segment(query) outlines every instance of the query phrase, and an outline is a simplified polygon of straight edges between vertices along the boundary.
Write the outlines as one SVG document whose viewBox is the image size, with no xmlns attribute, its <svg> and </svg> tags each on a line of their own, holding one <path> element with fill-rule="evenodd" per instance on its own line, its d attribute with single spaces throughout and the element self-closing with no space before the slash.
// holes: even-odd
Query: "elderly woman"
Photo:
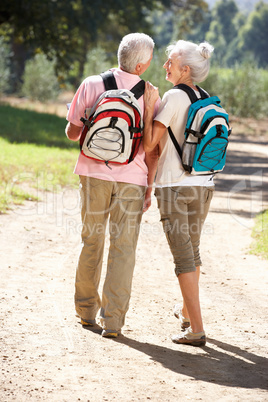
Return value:
<svg viewBox="0 0 268 402">
<path fill-rule="evenodd" d="M 203 326 L 199 298 L 199 281 L 201 261 L 199 252 L 200 236 L 202 228 L 208 212 L 214 189 L 213 179 L 211 175 L 194 176 L 186 172 L 182 165 L 180 157 L 169 135 L 167 128 L 170 127 L 181 147 L 183 143 L 188 111 L 191 103 L 187 94 L 181 89 L 173 88 L 165 93 L 157 115 L 153 120 L 154 105 L 158 98 L 158 89 L 146 82 L 145 101 L 145 111 L 144 148 L 147 153 L 158 146 L 159 158 L 155 192 L 163 226 L 174 260 L 175 272 L 179 282 L 183 299 L 183 305 L 181 309 L 177 304 L 174 308 L 174 315 L 180 319 L 182 332 L 172 338 L 172 342 L 197 346 L 205 346 L 206 338 Z M 181 40 L 167 48 L 168 58 L 164 65 L 166 72 L 166 79 L 174 85 L 185 84 L 194 90 L 197 97 L 201 97 L 195 84 L 205 80 L 209 72 L 209 58 L 214 48 L 207 43 L 197 44 Z"/>
</svg>

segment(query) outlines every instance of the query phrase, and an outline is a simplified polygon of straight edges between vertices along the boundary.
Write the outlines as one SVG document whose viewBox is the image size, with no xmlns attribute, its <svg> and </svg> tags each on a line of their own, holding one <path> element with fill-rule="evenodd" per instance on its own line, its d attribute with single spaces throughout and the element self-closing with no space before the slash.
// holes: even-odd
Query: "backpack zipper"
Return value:
<svg viewBox="0 0 268 402">
<path fill-rule="evenodd" d="M 229 128 L 229 124 L 226 117 L 222 115 L 217 115 L 215 116 L 214 116 L 210 118 L 206 119 L 205 123 L 201 126 L 200 131 L 202 133 L 206 132 L 205 131 L 213 120 L 216 118 L 223 118 L 226 122 L 226 123 Z"/>
<path fill-rule="evenodd" d="M 96 114 L 94 120 L 91 121 L 92 124 L 90 124 L 90 129 L 95 123 L 95 121 L 99 115 L 100 116 L 102 113 L 113 112 L 120 112 L 124 114 L 129 117 L 131 123 L 130 127 L 133 127 L 133 119 L 131 115 L 127 112 L 123 111 L 119 109 L 107 109 L 107 110 L 99 112 L 100 113 Z"/>
</svg>

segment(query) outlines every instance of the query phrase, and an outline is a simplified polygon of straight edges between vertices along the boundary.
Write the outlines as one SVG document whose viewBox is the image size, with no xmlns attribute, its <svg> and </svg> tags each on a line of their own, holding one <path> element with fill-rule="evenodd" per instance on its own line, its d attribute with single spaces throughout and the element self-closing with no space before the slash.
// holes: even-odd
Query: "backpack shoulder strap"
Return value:
<svg viewBox="0 0 268 402">
<path fill-rule="evenodd" d="M 100 74 L 100 76 L 102 77 L 104 84 L 106 92 L 107 90 L 118 89 L 117 84 L 112 71 L 109 70 L 105 72 Z"/>
<path fill-rule="evenodd" d="M 170 126 L 169 125 L 168 130 L 169 134 L 172 141 L 181 159 L 182 159 L 182 151 L 180 146 L 175 137 L 173 132 L 172 131 Z"/>
<path fill-rule="evenodd" d="M 203 89 L 196 85 L 197 88 L 201 96 L 201 99 L 205 99 L 210 97 L 210 95 L 205 91 Z"/>
<path fill-rule="evenodd" d="M 100 74 L 100 76 L 102 77 L 104 84 L 106 92 L 107 90 L 118 89 L 118 87 L 112 71 L 109 70 L 105 72 Z M 135 98 L 138 99 L 144 94 L 145 88 L 145 82 L 144 80 L 140 80 L 130 91 L 134 94 Z"/>
<path fill-rule="evenodd" d="M 195 93 L 195 92 L 192 88 L 185 84 L 177 84 L 179 85 L 172 87 L 175 89 L 180 89 L 187 93 L 188 96 L 191 102 L 191 103 L 195 103 L 196 101 L 200 100 Z M 168 127 L 168 131 L 171 139 L 181 159 L 182 159 L 182 151 L 180 146 L 175 137 L 173 131 L 172 133 L 171 127 Z M 201 96 L 201 99 L 204 99 L 209 98 L 209 94 L 206 92 L 201 88 L 197 86 L 196 86 Z"/>
<path fill-rule="evenodd" d="M 188 96 L 192 104 L 198 100 L 198 98 L 195 93 L 193 89 L 187 85 L 185 84 L 179 84 L 173 87 L 175 89 L 180 89 L 187 93 Z"/>
<path fill-rule="evenodd" d="M 180 84 L 173 87 L 175 89 L 180 89 L 187 93 L 188 96 L 192 104 L 198 100 L 198 98 L 195 93 L 194 90 L 187 85 L 185 84 Z M 174 134 L 172 131 L 171 127 L 169 125 L 168 129 L 169 135 L 180 157 L 182 160 L 182 151 L 180 146 L 176 139 Z"/>
<path fill-rule="evenodd" d="M 176 89 L 180 89 L 187 93 L 188 96 L 191 102 L 192 103 L 193 103 L 199 100 L 194 91 L 192 88 L 185 84 L 177 84 L 179 85 L 173 87 Z M 209 97 L 209 94 L 203 90 L 203 89 L 196 85 L 197 88 L 201 96 L 201 99 L 205 99 Z"/>
<path fill-rule="evenodd" d="M 195 103 L 199 99 L 192 88 L 185 84 L 179 84 L 175 86 L 174 85 L 173 89 L 180 89 L 184 91 L 188 96 L 191 102 L 191 103 Z M 169 125 L 168 129 L 169 135 L 180 157 L 182 160 L 182 151 L 180 146 L 178 142 L 175 137 L 174 133 L 173 133 L 171 128 Z M 201 97 L 202 95 L 200 91 Z"/>
<path fill-rule="evenodd" d="M 135 98 L 138 99 L 144 94 L 145 88 L 145 82 L 144 80 L 140 80 L 130 91 L 134 94 Z"/>
</svg>

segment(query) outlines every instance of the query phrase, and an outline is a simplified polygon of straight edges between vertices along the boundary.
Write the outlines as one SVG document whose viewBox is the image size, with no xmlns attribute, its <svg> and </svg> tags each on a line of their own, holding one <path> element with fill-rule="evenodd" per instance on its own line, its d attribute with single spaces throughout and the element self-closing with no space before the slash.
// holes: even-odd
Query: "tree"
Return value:
<svg viewBox="0 0 268 402">
<path fill-rule="evenodd" d="M 268 50 L 267 46 L 268 28 L 268 5 L 261 1 L 256 4 L 255 10 L 250 14 L 246 23 L 241 33 L 241 46 L 243 50 L 254 54 L 255 59 L 258 61 L 260 66 L 264 67 L 268 67 Z"/>
<path fill-rule="evenodd" d="M 37 54 L 35 57 L 27 61 L 26 63 L 22 88 L 22 94 L 27 97 L 34 100 L 38 100 L 42 102 L 47 102 L 45 101 L 56 99 L 59 91 L 59 86 L 57 78 L 53 66 L 53 62 L 49 61 L 43 54 Z"/>
<path fill-rule="evenodd" d="M 204 21 L 205 16 L 208 11 L 208 5 L 206 1 L 200 0 L 190 0 L 186 1 L 182 0 L 174 0 L 171 5 L 171 9 L 173 13 L 173 24 L 174 28 L 173 33 L 173 39 L 176 40 L 184 38 L 195 30 L 196 26 Z"/>
<path fill-rule="evenodd" d="M 88 51 L 96 46 L 100 46 L 109 53 L 115 55 L 120 39 L 129 32 L 145 32 L 153 35 L 154 29 L 151 14 L 159 9 L 166 10 L 171 10 L 172 23 L 178 27 L 176 39 L 184 32 L 190 31 L 200 18 L 207 5 L 205 1 L 201 0 L 99 0 L 92 1 L 87 0 L 0 0 L 0 34 L 10 38 L 13 54 L 12 66 L 13 70 L 13 82 L 17 82 L 23 73 L 25 60 L 31 58 L 37 53 L 44 53 L 49 59 L 57 61 L 55 65 L 58 76 L 63 76 L 75 66 L 77 80 L 74 84 L 78 83 L 82 77 Z M 162 33 L 167 30 L 167 22 L 163 27 Z M 171 36 L 167 35 L 166 40 Z"/>
<path fill-rule="evenodd" d="M 169 0 L 156 1 L 144 0 L 97 0 L 93 2 L 88 0 L 76 0 L 72 1 L 58 0 L 1 0 L 0 9 L 0 19 L 1 33 L 9 36 L 14 46 L 14 59 L 18 56 L 19 51 L 23 46 L 23 53 L 31 57 L 37 50 L 43 52 L 49 58 L 56 59 L 56 67 L 58 72 L 68 70 L 75 59 L 79 64 L 79 74 L 82 74 L 88 50 L 96 44 L 103 31 L 108 32 L 112 16 L 116 29 L 125 33 L 130 31 L 148 29 L 148 24 L 146 20 L 146 10 L 151 10 L 159 4 L 167 5 Z M 17 73 L 21 75 L 23 68 Z"/>
<path fill-rule="evenodd" d="M 234 53 L 239 29 L 241 25 L 244 20 L 240 15 L 236 4 L 234 0 L 219 0 L 215 5 L 211 13 L 211 22 L 207 33 L 205 38 L 209 42 L 214 46 L 215 50 L 214 60 L 216 60 L 220 65 L 227 64 L 231 61 L 233 56 L 228 50 L 231 49 Z M 233 55 L 236 59 L 238 58 L 238 54 Z"/>
<path fill-rule="evenodd" d="M 197 43 L 203 42 L 205 40 L 206 34 L 208 31 L 212 20 L 211 11 L 210 9 L 206 10 L 202 10 L 202 18 L 198 21 L 190 32 L 186 34 L 186 39 Z"/>
<path fill-rule="evenodd" d="M 5 43 L 3 39 L 4 38 L 0 38 L 0 95 L 5 92 L 9 90 L 9 79 L 10 73 L 9 56 L 10 52 L 8 47 Z"/>
</svg>

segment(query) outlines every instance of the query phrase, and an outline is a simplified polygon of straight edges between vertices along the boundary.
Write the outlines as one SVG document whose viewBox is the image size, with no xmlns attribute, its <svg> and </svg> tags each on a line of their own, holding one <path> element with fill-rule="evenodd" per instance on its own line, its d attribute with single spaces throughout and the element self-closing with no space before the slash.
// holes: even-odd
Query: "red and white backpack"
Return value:
<svg viewBox="0 0 268 402">
<path fill-rule="evenodd" d="M 85 109 L 85 116 L 80 119 L 84 124 L 80 141 L 80 146 L 82 154 L 87 157 L 95 160 L 104 162 L 109 167 L 109 163 L 126 164 L 132 162 L 138 151 L 142 138 L 143 123 L 141 115 L 141 110 L 138 101 L 139 97 L 143 95 L 145 87 L 145 82 L 141 79 L 131 90 L 121 89 L 117 89 L 117 85 L 112 71 L 108 71 L 100 74 L 104 82 L 106 91 L 98 98 L 94 106 L 90 109 Z"/>
</svg>

